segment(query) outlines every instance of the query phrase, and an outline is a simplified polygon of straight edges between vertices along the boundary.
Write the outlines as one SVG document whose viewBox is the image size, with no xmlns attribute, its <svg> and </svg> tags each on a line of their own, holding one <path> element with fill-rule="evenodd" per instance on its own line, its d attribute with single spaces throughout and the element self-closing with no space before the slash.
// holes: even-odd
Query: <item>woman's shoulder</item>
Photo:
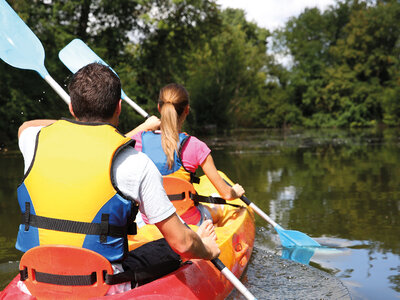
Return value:
<svg viewBox="0 0 400 300">
<path fill-rule="evenodd" d="M 189 137 L 187 140 L 187 141 L 184 146 L 188 149 L 196 149 L 197 151 L 200 149 L 209 149 L 209 148 L 205 142 L 204 142 L 198 138 L 194 136 L 189 136 Z"/>
</svg>

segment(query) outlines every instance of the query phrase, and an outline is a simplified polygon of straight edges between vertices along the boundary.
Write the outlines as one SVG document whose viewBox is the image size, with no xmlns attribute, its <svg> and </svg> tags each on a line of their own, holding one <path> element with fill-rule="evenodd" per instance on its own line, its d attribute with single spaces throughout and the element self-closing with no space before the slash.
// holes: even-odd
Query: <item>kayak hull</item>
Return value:
<svg viewBox="0 0 400 300">
<path fill-rule="evenodd" d="M 160 299 L 164 298 L 173 299 L 224 299 L 229 295 L 233 288 L 231 284 L 210 261 L 195 259 L 185 263 L 181 268 L 159 279 L 121 294 L 107 296 L 107 298 L 114 299 Z M 240 278 L 248 263 L 253 249 L 255 233 L 254 215 L 250 208 L 245 207 L 243 203 L 238 199 L 231 201 L 231 203 L 242 205 L 241 207 L 224 206 L 224 211 L 215 229 L 218 238 L 217 242 L 221 250 L 220 260 L 231 270 L 234 275 Z M 138 235 L 130 237 L 129 246 L 130 250 L 137 248 L 147 240 L 149 241 L 162 237 L 156 226 L 152 225 L 147 225 L 138 230 Z M 21 292 L 17 286 L 19 276 L 18 274 L 0 294 L 0 299 L 35 299 L 34 297 Z M 213 186 L 209 186 L 209 182 L 206 178 L 202 179 L 202 186 L 195 186 L 199 194 L 206 195 L 210 195 L 214 193 Z M 190 226 L 195 230 L 197 226 Z M 94 298 L 99 299 L 104 297 Z"/>
</svg>

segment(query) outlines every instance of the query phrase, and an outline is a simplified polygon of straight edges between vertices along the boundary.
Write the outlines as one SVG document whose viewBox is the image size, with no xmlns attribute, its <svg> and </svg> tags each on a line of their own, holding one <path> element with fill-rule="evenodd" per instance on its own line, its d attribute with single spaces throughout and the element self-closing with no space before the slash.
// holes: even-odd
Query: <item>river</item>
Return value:
<svg viewBox="0 0 400 300">
<path fill-rule="evenodd" d="M 217 167 L 246 189 L 246 195 L 283 228 L 302 231 L 324 246 L 312 251 L 301 264 L 287 259 L 296 260 L 296 255 L 282 248 L 279 238 L 272 227 L 257 216 L 256 220 L 257 230 L 254 253 L 243 280 L 248 288 L 260 299 L 339 298 L 337 291 L 343 290 L 343 298 L 362 299 L 400 299 L 400 135 L 398 129 L 361 129 L 349 130 L 325 129 L 321 130 L 246 130 L 201 138 L 210 146 Z M 0 155 L 0 289 L 4 287 L 17 271 L 20 254 L 14 247 L 20 215 L 16 197 L 16 188 L 22 177 L 23 165 L 19 152 L 11 150 Z M 230 298 L 242 299 L 234 293 Z"/>
</svg>

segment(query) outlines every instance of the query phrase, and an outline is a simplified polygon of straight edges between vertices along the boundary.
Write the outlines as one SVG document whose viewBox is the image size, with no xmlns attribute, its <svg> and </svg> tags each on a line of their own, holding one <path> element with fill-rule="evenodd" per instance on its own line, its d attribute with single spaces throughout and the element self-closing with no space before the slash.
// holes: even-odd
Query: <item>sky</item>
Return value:
<svg viewBox="0 0 400 300">
<path fill-rule="evenodd" d="M 285 22 L 291 17 L 297 16 L 307 7 L 317 7 L 321 10 L 325 9 L 337 2 L 334 0 L 217 0 L 217 3 L 220 4 L 223 9 L 228 7 L 235 8 L 240 8 L 245 10 L 247 19 L 248 21 L 252 21 L 256 23 L 261 27 L 267 28 L 271 31 L 279 27 L 284 26 Z"/>
</svg>

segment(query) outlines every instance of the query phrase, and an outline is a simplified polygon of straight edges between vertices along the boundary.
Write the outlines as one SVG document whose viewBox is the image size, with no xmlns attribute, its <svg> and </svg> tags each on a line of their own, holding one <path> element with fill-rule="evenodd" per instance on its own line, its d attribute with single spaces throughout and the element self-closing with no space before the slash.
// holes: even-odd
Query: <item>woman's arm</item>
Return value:
<svg viewBox="0 0 400 300">
<path fill-rule="evenodd" d="M 205 174 L 217 190 L 221 197 L 227 200 L 231 200 L 233 199 L 240 198 L 245 192 L 242 186 L 238 184 L 233 185 L 232 187 L 228 185 L 220 175 L 217 170 L 212 157 L 210 153 L 201 165 L 202 168 Z"/>
</svg>

